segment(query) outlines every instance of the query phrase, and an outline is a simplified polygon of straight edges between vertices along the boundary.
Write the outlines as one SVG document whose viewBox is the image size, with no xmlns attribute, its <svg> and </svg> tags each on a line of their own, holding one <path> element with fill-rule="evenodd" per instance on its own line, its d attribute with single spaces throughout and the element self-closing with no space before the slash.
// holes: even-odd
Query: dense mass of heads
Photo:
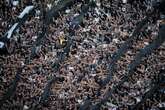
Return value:
<svg viewBox="0 0 165 110">
<path fill-rule="evenodd" d="M 159 5 L 161 0 L 154 2 L 151 0 L 0 0 L 0 7 L 0 67 L 0 109 L 5 110 L 56 110 L 73 110 L 82 109 L 86 110 L 95 109 L 108 110 L 147 109 L 158 110 L 165 107 L 165 89 L 164 85 L 165 61 L 165 46 L 164 42 L 165 38 L 161 36 L 165 33 L 164 28 L 165 23 L 164 18 L 164 5 Z M 6 39 L 7 34 L 15 23 L 19 23 L 18 29 L 14 30 L 10 39 Z M 34 6 L 34 9 L 21 18 L 21 13 L 27 6 Z M 3 45 L 3 41 L 6 51 L 1 51 Z"/>
</svg>

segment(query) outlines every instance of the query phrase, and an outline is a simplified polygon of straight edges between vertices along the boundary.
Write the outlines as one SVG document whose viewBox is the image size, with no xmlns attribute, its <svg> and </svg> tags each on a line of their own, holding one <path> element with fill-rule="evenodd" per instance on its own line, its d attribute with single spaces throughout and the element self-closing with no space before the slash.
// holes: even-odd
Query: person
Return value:
<svg viewBox="0 0 165 110">
<path fill-rule="evenodd" d="M 64 35 L 61 35 L 59 39 L 60 45 L 64 45 L 66 43 L 66 39 L 65 39 Z"/>
</svg>

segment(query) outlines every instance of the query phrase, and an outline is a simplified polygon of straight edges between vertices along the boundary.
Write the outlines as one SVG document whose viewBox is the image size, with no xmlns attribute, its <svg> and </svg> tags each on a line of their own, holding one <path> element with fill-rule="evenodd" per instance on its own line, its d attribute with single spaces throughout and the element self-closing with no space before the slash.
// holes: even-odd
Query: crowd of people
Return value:
<svg viewBox="0 0 165 110">
<path fill-rule="evenodd" d="M 27 64 L 33 46 L 42 30 L 45 18 L 45 13 L 49 11 L 53 5 L 51 4 L 58 4 L 59 1 L 45 0 L 41 1 L 37 0 L 4 0 L 0 2 L 1 9 L 0 10 L 0 37 L 4 35 L 17 19 L 20 12 L 21 13 L 26 6 L 31 5 L 36 7 L 34 15 L 30 15 L 27 21 L 13 34 L 12 38 L 14 38 L 16 42 L 14 52 L 8 55 L 1 55 L 0 58 L 0 100 L 2 100 L 4 95 L 8 90 L 9 87 L 14 84 L 19 69 L 23 68 L 19 74 L 20 78 L 16 85 L 16 88 L 11 97 L 3 102 L 0 109 L 5 110 L 12 109 L 16 110 L 20 109 L 26 110 L 34 108 L 40 101 L 49 80 L 51 80 L 54 76 L 63 78 L 63 81 L 54 81 L 50 87 L 50 95 L 48 95 L 48 101 L 44 104 L 39 104 L 38 109 L 46 110 L 50 109 L 51 110 L 76 110 L 89 99 L 91 100 L 91 105 L 93 105 L 100 101 L 105 95 L 107 90 L 112 89 L 128 71 L 128 66 L 134 59 L 139 50 L 150 44 L 157 37 L 159 29 L 159 21 L 155 20 L 159 13 L 152 15 L 148 22 L 140 31 L 137 38 L 133 40 L 132 45 L 129 49 L 116 63 L 115 70 L 109 83 L 105 87 L 100 87 L 99 81 L 107 77 L 109 73 L 109 66 L 112 56 L 131 35 L 139 22 L 146 17 L 151 10 L 148 6 L 146 1 L 136 0 L 128 4 L 127 0 L 96 0 L 96 7 L 90 7 L 83 17 L 83 21 L 78 26 L 78 28 L 74 28 L 74 34 L 70 34 L 70 25 L 75 17 L 81 14 L 84 5 L 88 3 L 88 0 L 78 0 L 64 10 L 64 12 L 59 12 L 59 17 L 56 19 L 53 18 L 47 29 L 44 40 L 42 41 L 41 46 L 38 52 L 38 57 L 32 58 Z M 119 109 L 129 109 L 130 106 L 134 106 L 143 99 L 143 95 L 151 89 L 152 85 L 154 85 L 153 80 L 156 80 L 157 75 L 161 69 L 165 69 L 165 46 L 164 44 L 156 50 L 152 54 L 144 58 L 143 59 L 141 64 L 134 70 L 134 74 L 116 91 L 113 94 L 106 103 L 101 106 L 101 109 L 114 110 Z M 165 93 L 159 91 L 144 103 L 142 107 L 144 110 L 148 109 L 157 110 L 160 108 L 165 107 Z M 69 36 L 72 40 L 71 45 L 68 49 L 70 50 L 67 55 L 63 55 L 65 49 L 69 40 Z M 53 66 L 51 66 L 58 63 L 58 69 Z"/>
</svg>

